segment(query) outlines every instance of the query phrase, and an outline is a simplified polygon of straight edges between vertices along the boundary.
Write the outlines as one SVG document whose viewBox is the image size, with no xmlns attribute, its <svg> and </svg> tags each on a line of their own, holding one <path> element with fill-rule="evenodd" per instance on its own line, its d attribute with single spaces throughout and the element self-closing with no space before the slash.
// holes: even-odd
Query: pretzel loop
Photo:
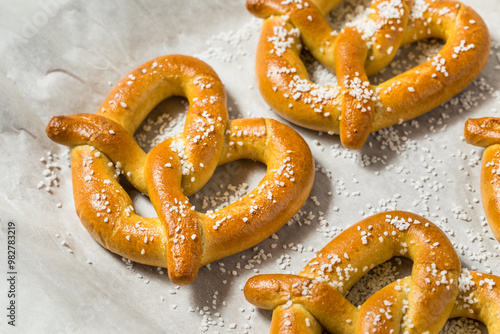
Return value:
<svg viewBox="0 0 500 334">
<path fill-rule="evenodd" d="M 363 145 L 370 133 L 418 116 L 436 107 L 461 91 L 478 75 L 487 62 L 490 48 L 489 33 L 483 20 L 470 8 L 456 1 L 438 0 L 373 0 L 368 19 L 359 25 L 349 25 L 339 33 L 332 31 L 324 16 L 341 2 L 337 0 L 282 1 L 278 0 L 247 0 L 247 7 L 252 14 L 265 19 L 257 51 L 256 70 L 259 87 L 266 102 L 282 117 L 298 125 L 316 130 L 339 134 L 343 145 L 352 149 L 358 149 Z M 390 63 L 400 47 L 427 38 L 439 38 L 447 41 L 442 50 L 432 59 L 377 86 L 371 85 L 367 76 L 378 73 Z M 331 71 L 336 71 L 338 85 L 329 87 L 317 85 L 311 82 L 300 56 L 303 44 L 318 61 Z"/>
<path fill-rule="evenodd" d="M 72 167 L 75 203 L 79 217 L 92 236 L 106 248 L 134 261 L 157 266 L 166 266 L 171 280 L 177 284 L 188 284 L 194 279 L 200 266 L 251 247 L 276 231 L 297 212 L 308 197 L 314 177 L 314 164 L 309 148 L 303 139 L 289 127 L 270 119 L 241 119 L 227 122 L 226 98 L 223 86 L 215 72 L 207 65 L 199 60 L 187 56 L 173 55 L 155 59 L 134 70 L 118 84 L 95 115 L 87 114 L 54 117 L 47 127 L 47 133 L 52 140 L 71 147 Z M 253 159 L 265 163 L 268 168 L 265 176 L 256 189 L 238 201 L 216 212 L 205 214 L 195 211 L 187 197 L 201 188 L 209 179 L 217 166 L 239 159 Z M 149 112 L 162 100 L 173 95 L 185 95 L 190 103 L 184 131 L 162 142 L 146 154 L 133 139 L 132 135 Z M 136 214 L 131 200 L 116 178 L 120 173 L 124 175 L 134 187 L 148 195 L 159 217 L 147 218 Z"/>
<path fill-rule="evenodd" d="M 500 322 L 500 287 L 495 286 L 500 282 L 500 278 L 490 275 L 461 271 L 459 258 L 450 242 L 441 230 L 425 218 L 407 212 L 395 211 L 375 215 L 367 218 L 344 231 L 321 250 L 298 275 L 261 275 L 251 278 L 247 283 L 244 290 L 247 300 L 258 307 L 274 310 L 270 333 L 322 333 L 323 328 L 332 333 L 397 333 L 401 330 L 408 334 L 425 333 L 438 333 L 449 317 L 467 316 L 483 321 L 490 330 L 499 328 Z M 394 256 L 404 256 L 413 260 L 412 276 L 395 282 L 374 294 L 358 309 L 344 297 L 352 286 L 370 269 Z M 497 303 L 489 312 L 485 309 L 492 303 Z"/>
</svg>

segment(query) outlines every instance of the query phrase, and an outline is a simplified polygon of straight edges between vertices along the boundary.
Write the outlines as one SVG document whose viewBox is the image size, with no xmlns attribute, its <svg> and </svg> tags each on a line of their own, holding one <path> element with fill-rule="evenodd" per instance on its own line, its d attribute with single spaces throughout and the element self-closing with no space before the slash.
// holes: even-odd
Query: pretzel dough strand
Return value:
<svg viewBox="0 0 500 334">
<path fill-rule="evenodd" d="M 247 120 L 234 120 L 229 123 L 226 142 L 220 164 L 247 157 L 264 163 L 268 166 L 266 174 L 257 187 L 246 196 L 234 203 L 216 212 L 203 216 L 204 222 L 205 247 L 207 255 L 214 253 L 229 255 L 231 249 L 243 250 L 261 241 L 273 233 L 293 216 L 307 199 L 314 179 L 314 163 L 309 148 L 300 135 L 284 124 L 270 119 L 251 119 Z M 247 145 L 237 144 L 241 139 L 241 133 L 248 133 Z M 219 246 L 219 243 L 226 245 L 225 249 Z M 236 144 L 230 146 L 231 141 Z M 207 261 L 211 259 L 207 256 Z"/>
<path fill-rule="evenodd" d="M 465 317 L 470 318 L 480 321 L 486 325 L 489 333 L 496 333 L 500 328 L 500 277 L 488 274 L 473 272 L 463 268 L 459 282 L 459 294 L 456 299 L 453 309 L 448 318 Z M 374 322 L 381 324 L 378 332 L 384 333 L 397 332 L 399 328 L 398 320 L 402 315 L 402 310 L 407 307 L 408 293 L 411 282 L 411 277 L 407 277 L 396 281 L 387 286 L 372 296 L 363 304 L 358 317 L 365 321 L 358 321 L 356 329 L 356 333 L 365 333 L 371 330 L 370 324 Z M 436 326 L 429 333 L 439 333 L 441 327 Z M 432 312 L 431 308 L 428 313 Z M 418 331 L 418 327 L 414 326 Z"/>
<path fill-rule="evenodd" d="M 185 96 L 190 104 L 183 133 L 177 142 L 182 143 L 183 147 L 179 147 L 186 155 L 183 172 L 182 187 L 188 196 L 198 191 L 209 180 L 215 169 L 221 152 L 224 134 L 225 125 L 227 121 L 226 94 L 222 83 L 213 69 L 206 64 L 194 58 L 181 55 L 171 55 L 154 59 L 138 67 L 120 81 L 104 101 L 97 114 L 112 119 L 133 135 L 150 111 L 162 101 L 172 96 Z M 195 156 L 197 161 L 191 161 Z"/>
<path fill-rule="evenodd" d="M 314 162 L 307 143 L 291 128 L 273 120 L 265 119 L 241 119 L 227 122 L 226 98 L 224 88 L 214 71 L 203 62 L 187 56 L 174 55 L 158 58 L 139 67 L 121 81 L 106 100 L 97 115 L 55 116 L 47 126 L 47 135 L 56 142 L 72 147 L 72 168 L 75 203 L 79 217 L 92 236 L 105 247 L 136 262 L 168 268 L 169 277 L 175 284 L 188 284 L 195 278 L 200 266 L 251 247 L 276 231 L 294 215 L 306 200 L 314 181 Z M 206 214 L 197 212 L 186 197 L 205 185 L 217 166 L 238 159 L 255 159 L 269 166 L 265 176 L 253 192 L 219 211 Z M 160 143 L 148 155 L 137 145 L 132 136 L 134 131 L 157 103 L 173 94 L 186 96 L 190 102 L 184 131 Z M 131 199 L 116 179 L 121 173 L 125 175 L 135 187 L 149 196 L 160 218 L 145 218 L 136 214 Z"/>
<path fill-rule="evenodd" d="M 487 326 L 489 333 L 496 333 L 500 331 L 500 278 L 494 275 L 470 271 L 463 269 L 460 281 L 460 293 L 454 308 L 450 317 L 468 317 L 482 322 Z"/>
<path fill-rule="evenodd" d="M 482 159 L 481 176 L 480 178 L 482 203 L 488 223 L 496 239 L 500 241 L 500 118 L 485 117 L 476 119 L 468 119 L 465 125 L 464 133 L 466 142 L 473 145 L 485 148 Z"/>
<path fill-rule="evenodd" d="M 244 290 L 247 300 L 258 307 L 274 310 L 271 333 L 303 333 L 296 328 L 309 327 L 308 333 L 321 333 L 323 328 L 333 333 L 360 333 L 373 332 L 382 333 L 397 332 L 401 329 L 410 334 L 423 333 L 438 333 L 449 317 L 467 316 L 484 322 L 493 334 L 500 324 L 500 286 L 500 277 L 460 270 L 460 261 L 450 242 L 441 230 L 424 218 L 407 212 L 395 211 L 369 217 L 344 231 L 321 250 L 299 275 L 261 275 L 251 278 L 247 283 Z M 394 256 L 410 257 L 414 262 L 411 276 L 393 283 L 373 295 L 358 309 L 344 298 L 350 288 L 369 270 Z M 289 317 L 308 322 L 310 326 L 294 323 Z"/>
<path fill-rule="evenodd" d="M 342 139 L 342 144 L 347 147 L 356 147 L 359 142 L 364 143 L 369 135 L 373 121 L 375 106 L 369 90 L 369 83 L 368 78 L 364 70 L 364 63 L 368 53 L 368 50 L 359 31 L 351 27 L 347 27 L 344 33 L 338 37 L 334 55 L 337 60 L 336 65 L 337 74 L 339 78 L 346 78 L 339 81 L 339 85 L 344 93 L 343 97 L 340 121 L 340 135 Z M 359 90 L 363 91 L 361 97 Z"/>
<path fill-rule="evenodd" d="M 488 31 L 484 22 L 472 9 L 456 1 L 385 1 L 377 0 L 372 3 L 370 16 L 365 26 L 347 27 L 338 35 L 331 30 L 324 18 L 325 10 L 335 6 L 340 1 L 321 1 L 317 6 L 311 1 L 247 0 L 247 7 L 254 15 L 265 18 L 257 51 L 256 70 L 260 90 L 265 100 L 278 114 L 292 122 L 311 129 L 333 133 L 340 133 L 343 144 L 347 147 L 356 149 L 362 146 L 369 133 L 418 116 L 436 107 L 461 91 L 480 73 L 489 56 L 490 42 Z M 393 58 L 401 46 L 431 37 L 444 39 L 446 43 L 442 50 L 431 60 L 377 86 L 370 85 L 364 75 L 372 75 L 383 69 Z M 338 81 L 342 86 L 329 87 L 316 85 L 310 82 L 306 69 L 300 58 L 303 43 L 318 61 L 333 72 L 337 68 Z M 343 38 L 345 34 L 353 36 L 353 29 L 360 33 L 369 52 L 361 64 L 359 57 L 351 58 L 351 53 L 338 51 L 348 49 L 350 38 Z M 360 112 L 363 108 L 374 114 L 371 126 L 367 126 L 371 118 Z M 364 106 L 365 100 L 374 102 L 375 106 L 373 111 Z M 358 122 L 361 128 L 353 130 Z M 364 70 L 351 70 L 364 66 Z M 343 114 L 343 108 L 349 109 Z"/>
<path fill-rule="evenodd" d="M 144 193 L 147 193 L 146 185 L 143 172 L 146 161 L 146 154 L 135 141 L 133 137 L 119 124 L 106 117 L 93 114 L 78 114 L 71 116 L 56 116 L 52 118 L 48 125 L 52 132 L 49 135 L 51 139 L 60 144 L 69 146 L 90 145 L 105 153 L 111 160 L 117 162 L 118 166 L 125 172 L 124 174 L 127 179 L 135 188 Z"/>
<path fill-rule="evenodd" d="M 154 266 L 167 267 L 166 259 L 168 239 L 166 227 L 157 217 L 151 218 L 141 216 L 136 213 L 131 199 L 125 190 L 114 176 L 116 170 L 111 160 L 104 154 L 95 155 L 98 151 L 93 146 L 79 145 L 71 149 L 71 158 L 74 200 L 77 213 L 82 223 L 92 236 L 96 240 L 104 247 L 112 252 L 120 255 L 135 262 L 148 264 Z"/>
<path fill-rule="evenodd" d="M 205 111 L 215 117 L 222 117 L 222 123 L 227 122 L 226 97 L 224 88 L 216 72 L 208 65 L 195 58 L 182 55 L 168 55 L 170 56 L 159 57 L 145 63 L 132 71 L 115 86 L 98 110 L 97 114 L 105 116 L 120 124 L 132 135 L 137 129 L 152 109 L 162 101 L 172 96 L 185 96 L 188 100 L 190 106 L 188 114 L 197 118 Z M 185 129 L 197 125 L 186 121 Z M 213 101 L 210 105 L 203 103 L 205 99 Z"/>
<path fill-rule="evenodd" d="M 485 118 L 469 119 L 465 122 L 464 135 L 467 143 L 472 145 L 481 147 L 486 148 L 496 144 L 500 144 L 500 118 L 488 117 L 483 117 Z"/>
</svg>

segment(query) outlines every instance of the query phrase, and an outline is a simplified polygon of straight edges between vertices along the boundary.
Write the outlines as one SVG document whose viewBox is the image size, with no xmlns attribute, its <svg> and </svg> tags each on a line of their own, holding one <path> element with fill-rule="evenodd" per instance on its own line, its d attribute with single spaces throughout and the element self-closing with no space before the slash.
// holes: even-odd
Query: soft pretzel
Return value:
<svg viewBox="0 0 500 334">
<path fill-rule="evenodd" d="M 500 328 L 500 278 L 492 275 L 462 271 L 460 261 L 451 243 L 440 229 L 425 218 L 408 212 L 394 211 L 375 215 L 365 219 L 344 231 L 321 250 L 298 275 L 283 275 L 271 274 L 254 276 L 246 284 L 244 291 L 246 299 L 257 307 L 273 310 L 270 333 L 322 333 L 324 328 L 331 333 L 403 333 L 407 334 L 438 333 L 449 317 L 467 316 L 484 322 L 491 333 L 497 333 Z M 353 305 L 344 297 L 352 286 L 372 268 L 395 256 L 404 256 L 413 260 L 412 276 L 397 281 L 377 292 L 358 308 Z"/>
<path fill-rule="evenodd" d="M 361 26 L 349 25 L 339 33 L 332 31 L 324 17 L 342 0 L 247 0 L 246 4 L 251 13 L 265 19 L 257 51 L 256 62 L 256 74 L 261 93 L 268 104 L 282 117 L 298 125 L 316 130 L 339 134 L 343 146 L 352 149 L 358 149 L 363 145 L 370 133 L 418 116 L 438 106 L 462 90 L 479 75 L 489 56 L 490 38 L 486 25 L 479 15 L 469 7 L 456 1 L 438 0 L 373 0 L 368 18 Z M 371 85 L 368 76 L 378 73 L 390 63 L 400 47 L 427 38 L 438 38 L 447 41 L 442 50 L 430 60 L 377 86 Z M 305 66 L 300 57 L 303 44 L 321 64 L 337 74 L 338 86 L 321 86 L 310 82 Z"/>
<path fill-rule="evenodd" d="M 464 131 L 466 142 L 473 145 L 485 148 L 483 155 L 481 173 L 481 190 L 482 204 L 490 227 L 497 240 L 500 241 L 500 147 L 500 118 L 484 117 L 486 118 L 468 119 L 465 124 L 465 129 Z"/>
<path fill-rule="evenodd" d="M 270 119 L 239 119 L 228 122 L 224 87 L 214 70 L 198 59 L 180 55 L 172 55 L 154 59 L 140 66 L 128 75 L 114 88 L 97 113 L 54 117 L 47 126 L 47 134 L 52 140 L 71 147 L 72 169 L 75 205 L 81 221 L 93 237 L 106 248 L 131 260 L 145 264 L 167 267 L 170 279 L 177 284 L 188 284 L 194 279 L 200 266 L 253 246 L 276 231 L 296 213 L 305 201 L 312 187 L 314 176 L 314 162 L 309 148 L 303 139 L 290 127 Z M 218 211 L 206 214 L 195 211 L 187 197 L 200 189 L 210 178 L 216 167 L 238 159 L 253 159 L 267 164 L 267 172 L 256 189 L 236 202 Z M 158 103 L 173 95 L 186 96 L 190 105 L 183 132 L 160 143 L 147 154 L 139 147 L 132 136 L 146 116 Z M 123 174 L 133 186 L 150 197 L 159 218 L 146 218 L 135 213 L 131 199 L 119 183 L 118 174 Z"/>
</svg>

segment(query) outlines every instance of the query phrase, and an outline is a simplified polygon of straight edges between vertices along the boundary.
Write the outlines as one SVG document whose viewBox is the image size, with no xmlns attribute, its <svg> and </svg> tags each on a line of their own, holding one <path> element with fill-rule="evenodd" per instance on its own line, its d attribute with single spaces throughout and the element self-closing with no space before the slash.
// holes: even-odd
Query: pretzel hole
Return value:
<svg viewBox="0 0 500 334">
<path fill-rule="evenodd" d="M 437 55 L 445 45 L 445 41 L 431 37 L 430 39 L 424 39 L 411 44 L 406 45 L 400 48 L 396 53 L 396 55 L 389 65 L 376 74 L 369 77 L 370 82 L 375 85 L 379 84 L 399 75 L 428 61 Z"/>
<path fill-rule="evenodd" d="M 189 104 L 187 99 L 183 97 L 171 97 L 160 102 L 149 114 L 141 124 L 134 135 L 134 138 L 140 147 L 147 153 L 154 147 L 164 140 L 182 132 L 183 133 L 186 116 L 189 108 Z"/>
<path fill-rule="evenodd" d="M 369 15 L 369 10 L 373 0 L 350 0 L 346 1 L 344 0 L 329 13 L 325 18 L 328 23 L 333 30 L 338 32 L 345 28 L 347 24 L 365 21 Z"/>
<path fill-rule="evenodd" d="M 468 318 L 464 318 L 456 318 L 448 320 L 443 328 L 440 333 L 445 334 L 461 333 L 468 334 L 475 334 L 488 333 L 486 326 L 482 323 L 478 321 Z"/>
<path fill-rule="evenodd" d="M 132 186 L 124 176 L 122 175 L 119 180 L 120 184 L 127 193 L 132 201 L 134 208 L 135 212 L 139 215 L 148 218 L 153 218 L 158 216 L 148 196 L 142 193 Z"/>
<path fill-rule="evenodd" d="M 201 190 L 189 197 L 190 203 L 195 206 L 196 211 L 204 213 L 211 211 L 216 211 L 228 206 L 237 201 L 249 193 L 258 186 L 259 182 L 266 175 L 266 165 L 259 162 L 248 160 L 238 160 L 217 167 L 214 173 L 210 179 Z"/>
<path fill-rule="evenodd" d="M 317 60 L 316 60 L 308 50 L 304 48 L 301 53 L 301 58 L 306 68 L 310 81 L 316 84 L 324 86 L 334 86 L 338 85 L 336 73 L 332 72 L 325 67 Z"/>
<path fill-rule="evenodd" d="M 386 286 L 397 280 L 411 275 L 411 270 L 413 262 L 410 259 L 402 257 L 396 257 L 375 267 L 369 271 L 351 288 L 346 296 L 347 300 L 357 307 L 363 304 L 371 296 Z"/>
</svg>

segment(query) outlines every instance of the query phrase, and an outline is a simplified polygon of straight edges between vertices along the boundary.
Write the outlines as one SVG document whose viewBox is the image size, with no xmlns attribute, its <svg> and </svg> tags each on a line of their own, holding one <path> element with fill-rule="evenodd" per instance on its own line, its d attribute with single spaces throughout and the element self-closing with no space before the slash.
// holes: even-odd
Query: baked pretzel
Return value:
<svg viewBox="0 0 500 334">
<path fill-rule="evenodd" d="M 500 328 L 500 277 L 478 273 L 461 272 L 460 261 L 451 243 L 440 229 L 425 218 L 408 212 L 394 211 L 375 215 L 365 219 L 344 231 L 321 250 L 298 275 L 281 275 L 273 274 L 254 276 L 246 284 L 244 291 L 246 299 L 255 306 L 273 311 L 270 333 L 322 333 L 324 328 L 331 333 L 404 333 L 409 334 L 438 333 L 449 317 L 465 316 L 483 321 L 492 333 L 497 333 Z M 395 256 L 404 256 L 413 260 L 412 276 L 397 281 L 377 292 L 358 308 L 352 304 L 344 297 L 354 284 L 372 268 Z"/>
<path fill-rule="evenodd" d="M 468 119 L 465 124 L 464 134 L 467 143 L 477 146 L 485 148 L 483 155 L 481 173 L 481 190 L 482 204 L 490 227 L 497 240 L 500 241 L 500 147 L 500 118 L 484 117 L 486 118 Z"/>
<path fill-rule="evenodd" d="M 360 26 L 348 25 L 339 33 L 332 31 L 324 17 L 342 0 L 247 0 L 246 4 L 249 11 L 256 16 L 265 18 L 256 56 L 256 74 L 261 93 L 268 104 L 282 117 L 298 125 L 315 130 L 339 134 L 342 143 L 346 148 L 355 149 L 361 148 L 371 132 L 414 118 L 438 106 L 461 91 L 479 75 L 489 56 L 490 39 L 487 27 L 479 15 L 469 7 L 456 1 L 438 0 L 373 0 L 368 19 Z M 377 86 L 371 85 L 368 76 L 378 73 L 390 63 L 400 47 L 427 38 L 438 38 L 447 41 L 442 50 L 430 60 Z M 300 56 L 303 44 L 321 64 L 337 74 L 338 86 L 321 86 L 311 82 Z"/>
<path fill-rule="evenodd" d="M 93 237 L 107 249 L 139 263 L 167 267 L 170 279 L 176 284 L 186 284 L 192 282 L 201 266 L 251 247 L 275 232 L 296 213 L 306 200 L 312 187 L 314 176 L 314 162 L 307 143 L 290 127 L 271 119 L 239 119 L 228 122 L 225 90 L 219 78 L 212 68 L 198 59 L 180 55 L 172 55 L 154 59 L 140 66 L 119 82 L 96 113 L 54 117 L 47 126 L 47 134 L 54 141 L 71 147 L 72 169 L 75 205 L 81 221 Z M 210 178 L 216 167 L 238 159 L 253 159 L 267 164 L 267 172 L 256 189 L 236 202 L 218 211 L 206 214 L 195 211 L 187 197 L 200 189 Z M 147 154 L 139 147 L 132 136 L 146 116 L 159 102 L 173 95 L 186 96 L 190 105 L 183 132 L 160 143 Z M 132 202 L 117 178 L 122 173 L 135 188 L 149 196 L 159 217 L 155 218 L 142 217 L 135 212 Z"/>
</svg>

